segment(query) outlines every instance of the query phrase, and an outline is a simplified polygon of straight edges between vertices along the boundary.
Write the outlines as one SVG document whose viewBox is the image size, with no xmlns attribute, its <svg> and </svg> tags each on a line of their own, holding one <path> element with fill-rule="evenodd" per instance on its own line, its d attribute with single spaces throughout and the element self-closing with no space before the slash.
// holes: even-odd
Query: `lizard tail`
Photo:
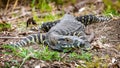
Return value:
<svg viewBox="0 0 120 68">
<path fill-rule="evenodd" d="M 113 18 L 109 17 L 99 16 L 94 19 L 96 19 L 95 22 L 101 22 L 108 21 Z"/>
<path fill-rule="evenodd" d="M 39 34 L 41 33 L 37 34 L 34 34 L 30 35 L 23 39 L 18 42 L 17 42 L 13 44 L 9 44 L 12 46 L 18 47 L 28 45 L 28 44 L 38 42 L 39 43 L 43 43 L 45 39 L 45 34 Z"/>
<path fill-rule="evenodd" d="M 85 16 L 80 16 L 75 18 L 86 26 L 90 24 L 100 22 L 108 21 L 113 18 L 109 17 L 101 16 L 89 15 L 83 15 Z"/>
</svg>

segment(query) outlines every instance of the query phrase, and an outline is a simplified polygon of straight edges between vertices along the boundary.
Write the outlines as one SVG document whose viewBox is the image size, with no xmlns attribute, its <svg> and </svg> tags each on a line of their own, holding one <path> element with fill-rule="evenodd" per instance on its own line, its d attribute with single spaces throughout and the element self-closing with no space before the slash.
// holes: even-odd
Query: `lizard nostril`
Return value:
<svg viewBox="0 0 120 68">
<path fill-rule="evenodd" d="M 67 42 L 70 42 L 68 41 L 70 40 L 66 39 Z"/>
</svg>

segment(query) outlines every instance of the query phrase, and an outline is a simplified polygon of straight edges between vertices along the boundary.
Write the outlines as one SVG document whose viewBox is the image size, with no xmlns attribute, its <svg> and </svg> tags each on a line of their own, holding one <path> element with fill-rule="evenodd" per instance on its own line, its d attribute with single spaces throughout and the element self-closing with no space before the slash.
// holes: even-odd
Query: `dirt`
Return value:
<svg viewBox="0 0 120 68">
<path fill-rule="evenodd" d="M 111 58 L 107 59 L 109 58 L 106 59 L 104 58 L 106 61 L 105 62 L 113 63 L 112 62 L 112 59 L 115 58 L 117 62 L 115 62 L 114 64 L 116 63 L 118 63 L 118 60 L 120 60 L 120 30 L 119 32 L 120 26 L 119 28 L 120 24 L 120 19 L 115 19 L 117 20 L 112 20 L 108 22 L 99 23 L 95 23 L 88 26 L 86 27 L 90 29 L 90 31 L 96 32 L 95 33 L 95 37 L 92 43 L 94 45 L 93 50 L 90 51 L 95 55 L 93 56 L 104 57 L 107 55 Z M 70 63 L 64 62 L 66 63 L 62 62 L 54 61 L 55 62 L 50 62 L 39 60 L 33 58 L 33 59 L 28 60 L 24 63 L 23 67 L 25 68 L 30 67 L 41 66 L 43 68 L 49 68 L 47 67 L 52 68 L 74 68 L 76 67 L 75 63 L 76 64 L 75 60 L 74 62 L 68 62 Z M 11 55 L 6 55 L 0 54 L 2 60 L 1 63 L 3 62 L 7 62 L 6 61 L 11 63 L 14 64 L 10 61 L 8 61 L 9 58 L 14 59 L 16 59 L 16 57 L 12 57 Z M 11 42 L 9 41 L 14 41 L 10 39 L 1 39 L 0 38 L 1 42 L 6 43 Z M 7 50 L 2 48 L 0 50 L 3 52 Z M 21 63 L 22 60 L 19 60 L 21 61 L 17 61 Z M 4 37 L 6 35 L 4 34 L 3 34 Z M 2 64 L 0 65 L 4 65 L 6 64 Z M 0 35 L 2 36 L 2 34 Z M 13 33 L 14 35 L 14 32 Z M 5 58 L 6 57 L 8 58 Z M 120 62 L 119 63 L 120 65 Z"/>
<path fill-rule="evenodd" d="M 86 31 L 90 32 L 94 32 L 95 33 L 95 37 L 91 44 L 93 45 L 92 50 L 89 51 L 93 54 L 93 59 L 91 63 L 92 66 L 92 63 L 94 67 L 95 63 L 97 63 L 96 59 L 98 60 L 98 58 L 101 59 L 100 61 L 99 61 L 101 65 L 106 64 L 107 62 L 109 68 L 119 68 L 120 66 L 120 18 L 116 19 L 112 19 L 111 21 L 98 23 L 94 23 L 86 27 Z M 46 61 L 40 60 L 33 58 L 28 59 L 30 60 L 25 61 L 25 62 L 22 67 L 25 68 L 40 68 L 38 67 L 45 68 L 75 68 L 81 65 L 84 67 L 85 62 L 81 60 L 74 60 L 70 62 L 50 61 Z M 9 50 L 2 48 L 2 44 L 7 44 L 14 41 L 18 41 L 20 39 L 18 38 L 14 38 L 10 39 L 0 39 L 0 68 L 4 68 L 7 65 L 6 62 L 10 63 L 12 67 L 16 66 L 16 63 L 21 64 L 23 60 L 23 58 L 21 58 L 17 57 L 12 54 L 11 55 L 7 54 L 2 54 L 5 52 L 11 52 L 11 50 Z M 80 6 L 80 8 L 88 8 L 80 13 L 78 12 L 74 14 L 77 15 L 91 14 L 89 13 L 97 14 L 101 13 L 104 7 L 102 2 L 99 0 L 100 1 L 98 4 L 97 0 L 95 1 L 95 5 L 97 5 L 98 6 L 92 8 L 93 9 L 88 9 L 90 7 L 86 6 L 86 2 L 86 1 L 82 3 L 85 3 L 84 5 Z M 19 30 L 20 27 L 15 27 L 14 30 L 10 31 L 6 31 L 0 32 L 0 37 L 11 36 L 17 36 L 22 37 L 25 35 L 18 35 L 21 33 L 26 33 L 25 36 L 30 34 L 29 33 L 27 30 L 27 32 L 23 30 L 22 32 L 20 31 Z M 10 21 L 14 25 L 18 25 L 17 21 L 22 21 L 26 22 L 27 18 L 25 17 L 22 18 Z M 36 50 L 41 48 L 39 46 L 33 47 L 35 46 L 31 46 Z M 100 7 L 100 10 L 98 10 L 98 7 Z M 93 1 L 92 3 L 94 3 L 94 1 L 94 0 Z M 37 32 L 35 31 L 36 32 L 31 32 L 33 33 Z M 99 57 L 97 58 L 96 58 L 96 56 Z M 16 60 L 18 61 L 13 61 Z M 88 1 L 87 3 L 89 3 Z M 83 6 L 85 5 L 85 7 Z M 102 4 L 102 8 L 101 6 Z"/>
<path fill-rule="evenodd" d="M 99 24 L 95 25 L 100 28 L 96 28 L 95 31 L 96 35 L 100 36 L 104 36 L 107 38 L 105 39 L 109 39 L 105 42 L 110 43 L 115 45 L 119 45 L 120 43 L 120 26 L 119 28 L 120 24 L 120 19 L 116 19 L 118 20 L 112 20 L 106 23 Z"/>
<path fill-rule="evenodd" d="M 93 42 L 93 47 L 94 45 L 92 53 L 97 56 L 101 57 L 105 57 L 106 55 L 109 56 L 109 60 L 108 61 L 108 57 L 105 62 L 109 62 L 110 63 L 111 62 L 112 64 L 113 58 L 117 58 L 117 62 L 116 61 L 113 65 L 116 63 L 118 64 L 118 68 L 120 65 L 120 60 L 119 62 L 120 58 L 120 19 L 114 19 L 108 22 L 98 23 L 93 24 L 88 26 L 87 28 L 91 29 L 91 31 L 95 32 L 95 38 Z M 112 67 L 112 65 L 110 65 L 110 68 L 115 68 L 113 67 L 115 66 Z"/>
</svg>

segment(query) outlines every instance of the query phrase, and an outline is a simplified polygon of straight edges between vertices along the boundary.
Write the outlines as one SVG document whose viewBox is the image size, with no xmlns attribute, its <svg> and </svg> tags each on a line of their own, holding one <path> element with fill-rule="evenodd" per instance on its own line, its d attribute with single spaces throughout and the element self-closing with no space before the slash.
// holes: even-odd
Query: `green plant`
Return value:
<svg viewBox="0 0 120 68">
<path fill-rule="evenodd" d="M 40 25 L 45 22 L 57 20 L 63 15 L 58 15 L 48 14 L 43 17 L 45 18 L 38 18 L 36 14 L 35 13 L 33 17 L 34 19 L 37 23 L 37 24 L 41 24 Z"/>
<path fill-rule="evenodd" d="M 0 23 L 0 31 L 7 30 L 11 28 L 11 24 L 7 23 Z"/>
<path fill-rule="evenodd" d="M 36 59 L 49 60 L 49 61 L 56 60 L 61 60 L 60 53 L 59 52 L 51 51 L 47 48 L 49 47 L 44 47 L 46 48 L 42 51 L 39 51 L 35 52 L 34 57 L 38 58 Z"/>
<path fill-rule="evenodd" d="M 30 58 L 31 57 L 38 59 L 51 61 L 54 60 L 61 60 L 60 53 L 59 52 L 51 51 L 47 48 L 49 47 L 45 47 L 45 49 L 41 50 L 39 50 L 37 51 L 32 48 L 25 49 L 25 48 L 20 47 L 16 48 L 11 46 L 5 45 L 4 44 L 4 48 L 9 49 L 11 50 L 14 55 L 19 57 L 24 58 L 24 61 Z M 9 53 L 8 53 L 6 54 L 11 54 Z"/>
<path fill-rule="evenodd" d="M 2 46 L 4 49 L 8 49 L 13 52 L 16 52 L 17 49 L 15 47 L 8 45 L 4 44 L 6 45 L 2 45 Z M 7 51 L 7 53 L 8 53 L 8 52 Z"/>
<path fill-rule="evenodd" d="M 63 5 L 69 3 L 75 3 L 77 1 L 75 0 L 69 0 L 71 1 L 67 0 L 48 0 L 51 2 L 56 2 L 54 3 L 58 6 L 59 5 Z"/>
<path fill-rule="evenodd" d="M 104 58 L 99 57 L 95 56 L 93 57 L 92 61 L 89 62 L 85 62 L 81 65 L 77 65 L 79 66 L 76 68 L 108 68 L 108 64 L 106 60 L 105 62 L 105 60 L 110 58 L 106 55 L 105 57 L 104 55 Z"/>
<path fill-rule="evenodd" d="M 120 15 L 117 10 L 114 9 L 110 6 L 109 6 L 105 9 L 104 14 L 108 16 L 111 15 L 119 16 Z"/>
<path fill-rule="evenodd" d="M 17 48 L 9 45 L 3 45 L 3 48 L 11 50 L 11 52 L 16 56 L 25 58 L 23 57 L 26 57 L 28 54 L 28 50 L 20 47 Z M 5 54 L 11 54 L 9 52 L 5 52 Z"/>
<path fill-rule="evenodd" d="M 57 60 L 57 61 L 61 60 L 60 53 L 59 52 L 51 51 L 48 49 L 48 47 L 43 48 L 43 50 L 37 50 L 37 51 L 30 47 L 26 49 L 27 48 L 17 47 L 18 48 L 8 45 L 3 45 L 3 49 L 4 48 L 8 50 L 10 50 L 10 51 L 3 53 L 6 54 L 12 54 L 12 56 L 18 57 L 22 59 L 23 59 L 22 63 L 18 63 L 17 61 L 9 60 L 11 61 L 9 62 L 4 63 L 6 64 L 6 67 L 10 67 L 11 66 L 10 62 L 11 62 L 14 63 L 16 63 L 14 64 L 18 66 L 17 67 L 21 68 L 26 61 L 27 60 L 29 60 L 31 58 L 40 59 L 41 60 L 52 61 Z"/>
<path fill-rule="evenodd" d="M 9 62 L 5 62 L 5 68 L 9 68 L 10 67 L 10 63 Z"/>
<path fill-rule="evenodd" d="M 104 12 L 105 15 L 112 15 L 119 16 L 120 14 L 119 13 L 120 9 L 119 11 L 120 5 L 120 0 L 113 1 L 111 0 L 103 0 L 104 4 L 105 4 L 106 8 Z"/>
<path fill-rule="evenodd" d="M 72 1 L 66 0 L 32 0 L 31 2 L 31 6 L 32 8 L 36 8 L 40 9 L 40 12 L 48 12 L 52 10 L 53 9 L 52 6 L 57 6 L 57 8 L 60 4 L 62 6 L 67 3 L 67 4 L 70 3 L 75 3 L 77 1 L 75 0 L 70 0 Z M 55 5 L 50 5 L 51 3 L 55 3 Z"/>
<path fill-rule="evenodd" d="M 87 52 L 82 51 L 82 53 L 80 54 L 78 54 L 74 52 L 69 54 L 70 59 L 75 60 L 76 59 L 80 59 L 84 60 L 91 61 L 92 57 L 92 54 Z"/>
<path fill-rule="evenodd" d="M 34 7 L 40 9 L 40 12 L 51 11 L 52 9 L 52 8 L 49 3 L 49 1 L 45 0 L 32 0 L 31 7 L 34 8 Z"/>
<path fill-rule="evenodd" d="M 29 50 L 28 49 L 20 48 L 19 49 L 19 53 L 15 53 L 17 56 L 25 58 L 29 53 Z"/>
</svg>

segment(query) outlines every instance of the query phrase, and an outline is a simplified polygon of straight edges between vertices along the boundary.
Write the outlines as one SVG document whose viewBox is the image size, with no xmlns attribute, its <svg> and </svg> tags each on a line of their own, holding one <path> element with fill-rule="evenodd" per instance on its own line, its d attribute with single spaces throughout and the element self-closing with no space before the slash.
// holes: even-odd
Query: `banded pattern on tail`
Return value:
<svg viewBox="0 0 120 68">
<path fill-rule="evenodd" d="M 89 15 L 83 15 L 85 16 L 76 17 L 77 20 L 81 22 L 86 26 L 90 24 L 100 22 L 108 21 L 112 18 L 110 17 L 101 16 Z"/>
<path fill-rule="evenodd" d="M 61 21 L 59 20 L 55 20 L 57 21 L 50 22 L 46 22 L 41 25 L 40 30 L 44 32 L 48 32 L 50 28 L 54 26 Z"/>
<path fill-rule="evenodd" d="M 85 16 L 80 16 L 75 18 L 86 26 L 87 26 L 87 25 L 97 22 L 95 23 L 100 22 L 108 21 L 112 18 L 108 17 L 100 16 L 90 15 L 83 15 Z M 47 32 L 54 26 L 61 21 L 59 20 L 55 20 L 57 21 L 43 23 L 41 26 L 40 30 L 46 32 Z"/>
<path fill-rule="evenodd" d="M 42 34 L 38 33 L 40 34 L 34 34 L 30 35 L 23 39 L 18 42 L 17 42 L 13 44 L 9 44 L 16 47 L 28 45 L 28 44 L 37 42 L 38 43 L 43 43 L 45 39 L 45 34 Z"/>
<path fill-rule="evenodd" d="M 84 33 L 84 28 L 85 26 L 83 25 L 87 25 L 90 24 L 94 22 L 100 22 L 107 21 L 111 18 L 103 17 L 97 17 L 93 15 L 88 15 L 77 17 L 71 16 L 73 15 L 66 14 L 61 21 L 59 20 L 52 22 L 48 22 L 44 24 L 42 24 L 41 29 L 42 30 L 48 32 L 44 34 L 43 33 L 41 34 L 42 33 L 37 34 L 33 34 L 28 36 L 19 42 L 18 42 L 14 44 L 11 45 L 14 46 L 24 46 L 33 42 L 36 42 L 41 43 L 45 41 L 46 44 L 48 44 L 48 46 L 55 50 L 62 50 L 66 48 L 77 48 L 84 47 L 84 46 L 88 48 L 89 46 L 90 48 L 90 43 L 86 36 L 85 31 Z M 80 23 L 81 22 L 83 23 Z M 63 26 L 64 25 L 66 26 Z"/>
</svg>

